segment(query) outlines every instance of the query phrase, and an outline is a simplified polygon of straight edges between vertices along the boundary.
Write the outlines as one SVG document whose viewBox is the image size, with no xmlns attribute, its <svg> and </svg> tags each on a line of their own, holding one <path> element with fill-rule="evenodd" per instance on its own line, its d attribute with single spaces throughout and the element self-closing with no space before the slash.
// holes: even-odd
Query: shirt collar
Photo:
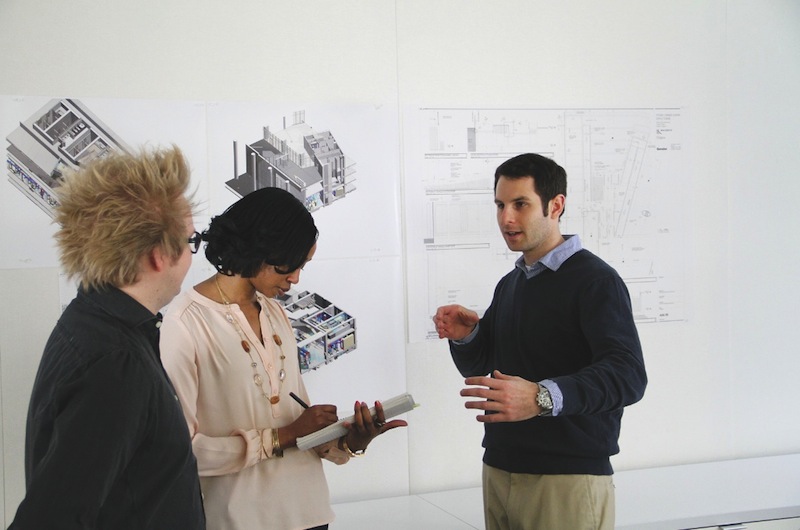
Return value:
<svg viewBox="0 0 800 530">
<path fill-rule="evenodd" d="M 573 255 L 582 249 L 580 238 L 577 234 L 564 235 L 564 241 L 541 258 L 536 262 L 529 266 L 525 265 L 524 256 L 520 256 L 514 265 L 524 272 L 530 277 L 541 272 L 546 268 L 551 270 L 556 271 Z"/>
<path fill-rule="evenodd" d="M 88 302 L 97 306 L 107 313 L 121 321 L 132 329 L 141 326 L 160 328 L 162 317 L 161 313 L 154 314 L 129 295 L 116 287 L 110 286 L 102 289 L 87 289 L 79 288 L 78 297 L 83 298 Z"/>
</svg>

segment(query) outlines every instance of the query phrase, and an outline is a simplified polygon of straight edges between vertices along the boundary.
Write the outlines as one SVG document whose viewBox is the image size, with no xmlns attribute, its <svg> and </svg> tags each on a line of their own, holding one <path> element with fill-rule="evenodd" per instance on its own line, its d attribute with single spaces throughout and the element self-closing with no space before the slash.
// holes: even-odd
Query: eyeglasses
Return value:
<svg viewBox="0 0 800 530">
<path fill-rule="evenodd" d="M 191 254 L 196 254 L 198 251 L 202 242 L 202 235 L 196 231 L 188 239 L 187 241 L 190 247 Z"/>
</svg>

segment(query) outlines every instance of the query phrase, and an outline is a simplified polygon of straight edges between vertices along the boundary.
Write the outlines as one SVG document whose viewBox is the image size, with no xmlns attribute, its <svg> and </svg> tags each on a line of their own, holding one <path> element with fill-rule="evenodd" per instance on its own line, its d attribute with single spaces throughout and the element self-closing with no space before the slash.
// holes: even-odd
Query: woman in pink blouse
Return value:
<svg viewBox="0 0 800 530">
<path fill-rule="evenodd" d="M 300 372 L 295 337 L 286 313 L 274 298 L 287 292 L 299 279 L 301 268 L 314 257 L 318 232 L 312 217 L 303 204 L 288 192 L 277 188 L 265 188 L 246 195 L 213 220 L 201 239 L 206 242 L 205 255 L 219 272 L 172 301 L 161 328 L 162 360 L 180 399 L 190 432 L 201 478 L 208 529 L 229 530 L 263 528 L 294 530 L 324 528 L 334 519 L 321 461 L 322 457 L 339 465 L 364 452 L 371 440 L 390 429 L 407 425 L 402 419 L 386 422 L 381 404 L 376 402 L 376 418 L 371 417 L 367 403 L 355 402 L 354 420 L 346 436 L 304 452 L 296 448 L 296 440 L 338 421 L 336 406 L 327 404 L 304 407 L 290 396 L 290 392 L 310 403 Z"/>
</svg>

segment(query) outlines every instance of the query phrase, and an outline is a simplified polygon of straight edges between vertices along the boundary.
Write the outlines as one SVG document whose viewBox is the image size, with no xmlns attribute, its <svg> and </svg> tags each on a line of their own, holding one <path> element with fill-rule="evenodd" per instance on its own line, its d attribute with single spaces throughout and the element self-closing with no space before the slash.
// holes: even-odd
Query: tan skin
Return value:
<svg viewBox="0 0 800 530">
<path fill-rule="evenodd" d="M 509 179 L 501 175 L 495 189 L 495 199 L 498 226 L 509 250 L 522 252 L 524 262 L 530 266 L 564 241 L 558 222 L 565 205 L 565 195 L 558 195 L 549 201 L 546 215 L 532 178 Z M 506 375 L 495 369 L 492 377 L 485 376 L 467 377 L 464 383 L 470 386 L 461 390 L 460 395 L 466 397 L 481 398 L 477 401 L 467 401 L 464 407 L 490 412 L 476 416 L 477 421 L 488 423 L 522 421 L 536 416 L 542 411 L 535 401 L 539 391 L 539 384 L 514 376 Z M 478 313 L 459 305 L 455 304 L 439 307 L 433 319 L 439 337 L 454 340 L 462 340 L 472 332 L 479 321 Z"/>
<path fill-rule="evenodd" d="M 195 290 L 204 296 L 220 303 L 224 303 L 217 288 L 217 283 L 230 304 L 237 304 L 245 315 L 250 326 L 263 343 L 263 336 L 259 319 L 260 309 L 256 296 L 256 290 L 269 297 L 274 297 L 288 290 L 299 281 L 301 267 L 289 273 L 284 274 L 277 271 L 273 265 L 265 265 L 257 275 L 251 278 L 245 278 L 239 275 L 227 276 L 218 273 L 195 286 Z M 381 403 L 375 401 L 376 417 L 372 417 L 367 403 L 356 401 L 354 405 L 354 418 L 352 424 L 345 423 L 348 432 L 345 438 L 348 448 L 355 452 L 365 450 L 374 438 L 394 428 L 407 426 L 407 422 L 400 420 L 393 420 L 387 423 Z M 317 431 L 338 421 L 337 406 L 329 404 L 318 404 L 307 407 L 293 423 L 277 429 L 281 448 L 293 447 L 297 445 L 297 439 Z M 311 260 L 316 249 L 316 244 L 309 253 L 305 263 Z M 339 448 L 343 450 L 342 439 L 338 443 Z"/>
</svg>

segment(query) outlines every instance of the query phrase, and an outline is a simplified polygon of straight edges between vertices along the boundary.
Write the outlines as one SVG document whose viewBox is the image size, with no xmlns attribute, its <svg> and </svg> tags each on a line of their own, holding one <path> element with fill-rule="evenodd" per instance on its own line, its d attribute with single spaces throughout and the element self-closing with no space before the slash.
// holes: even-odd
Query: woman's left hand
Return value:
<svg viewBox="0 0 800 530">
<path fill-rule="evenodd" d="M 354 406 L 354 416 L 352 424 L 345 422 L 345 427 L 349 428 L 346 437 L 347 446 L 353 451 L 357 452 L 365 450 L 371 441 L 376 437 L 394 428 L 407 426 L 407 422 L 403 420 L 393 420 L 387 423 L 382 405 L 378 400 L 375 403 L 376 418 L 373 418 L 369 410 L 367 403 L 357 401 Z"/>
</svg>

